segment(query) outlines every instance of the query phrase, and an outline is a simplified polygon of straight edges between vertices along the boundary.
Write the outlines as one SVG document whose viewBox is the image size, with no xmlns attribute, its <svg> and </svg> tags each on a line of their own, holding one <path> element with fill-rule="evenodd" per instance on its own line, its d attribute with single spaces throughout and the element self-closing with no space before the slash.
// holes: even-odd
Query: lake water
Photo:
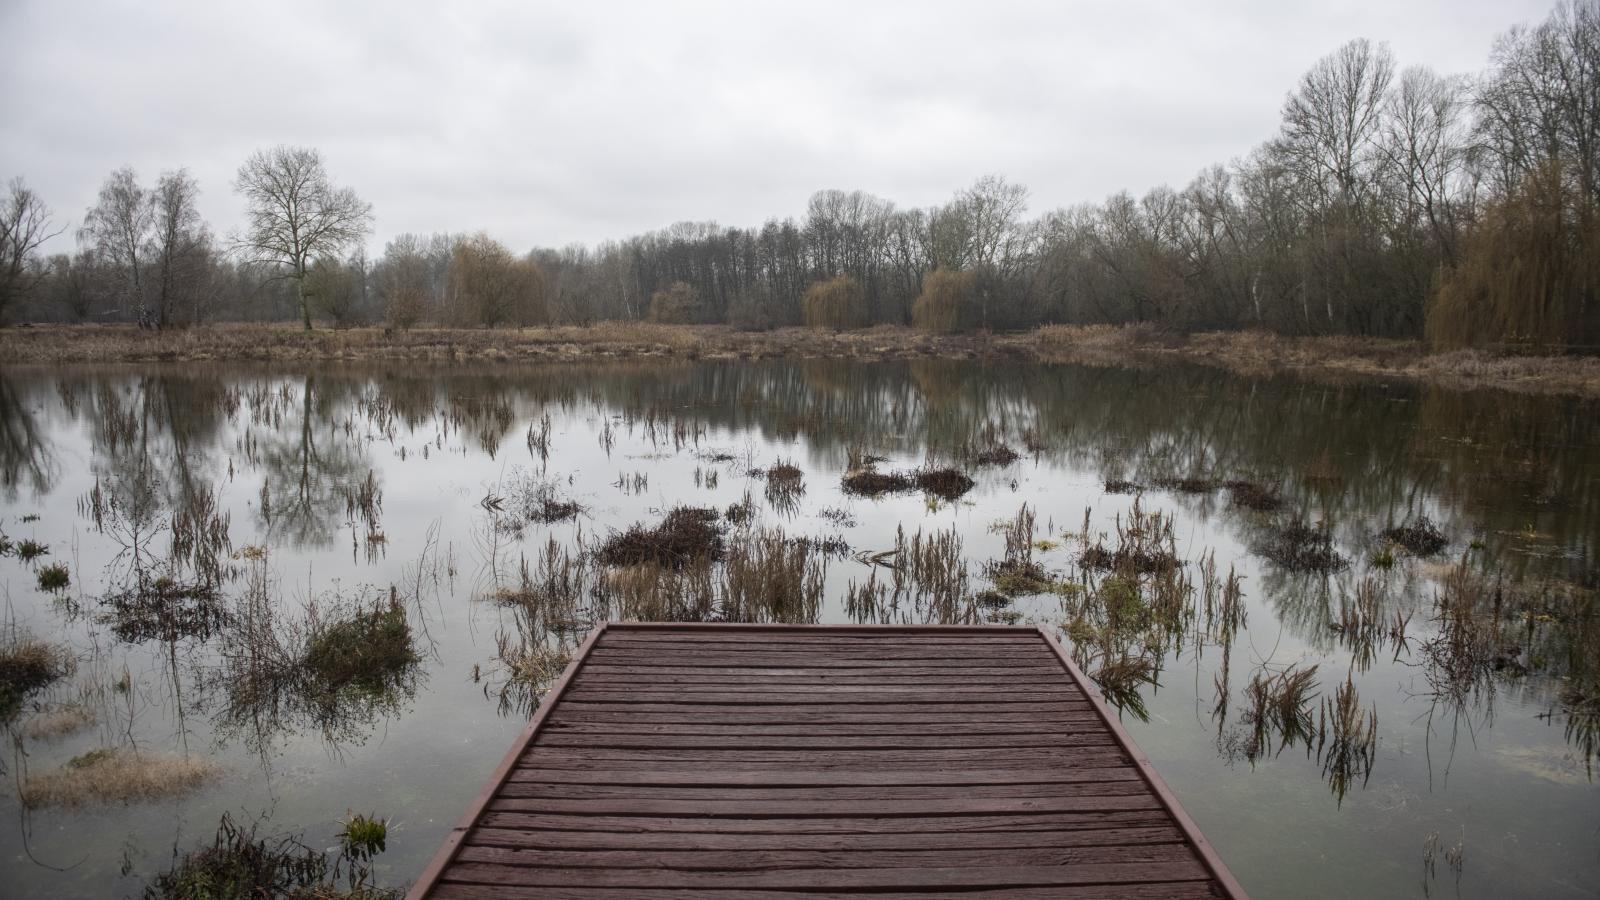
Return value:
<svg viewBox="0 0 1600 900">
<path fill-rule="evenodd" d="M 1134 369 L 957 362 L 869 363 L 817 361 L 581 364 L 547 368 L 81 368 L 0 370 L 0 530 L 14 547 L 0 562 L 8 629 L 69 646 L 77 667 L 10 722 L 0 798 L 0 894 L 89 898 L 137 893 L 180 852 L 210 842 L 222 815 L 328 848 L 349 811 L 380 814 L 392 822 L 378 877 L 399 884 L 415 877 L 524 724 L 538 685 L 517 680 L 509 664 L 572 647 L 595 617 L 631 615 L 798 621 L 1017 621 L 1060 627 L 1088 670 L 1110 680 L 1114 662 L 1150 676 L 1121 683 L 1124 722 L 1246 888 L 1256 896 L 1594 897 L 1600 884 L 1600 790 L 1594 781 L 1600 714 L 1600 404 L 1392 384 L 1242 377 L 1188 367 Z M 394 591 L 421 661 L 356 689 L 310 700 L 255 687 L 239 665 L 253 620 L 285 648 L 355 608 L 382 608 Z M 18 785 L 105 746 L 219 763 L 222 775 L 182 797 L 22 810 Z M 718 509 L 730 560 L 649 577 L 593 559 L 611 535 L 685 505 Z M 775 530 L 812 540 L 794 558 L 793 598 L 737 602 L 729 570 Z M 953 465 L 975 481 L 957 498 L 911 488 L 870 498 L 845 492 L 840 479 L 866 453 L 883 473 Z M 1266 552 L 1299 520 L 1349 564 L 1326 573 L 1291 571 Z M 1316 667 L 1303 703 L 1282 722 L 1253 707 L 1249 689 Z M 1378 533 L 1426 515 L 1449 542 L 1438 554 L 1394 550 Z M 1108 570 L 1089 563 L 1118 549 L 1171 550 L 1180 564 Z M 1033 581 L 992 594 L 1023 506 L 1034 524 L 1009 550 Z M 896 532 L 943 548 L 942 574 L 916 576 Z M 27 721 L 74 708 L 94 721 L 64 735 L 40 735 Z M 68 567 L 70 586 L 46 591 L 38 572 L 52 563 Z M 545 502 L 578 504 L 577 517 L 535 521 Z M 782 461 L 802 471 L 801 490 L 766 475 Z M 1020 458 L 982 465 L 974 455 L 1003 443 Z M 558 603 L 548 587 L 565 562 L 571 587 Z M 1341 688 L 1352 720 L 1329 732 Z M 1242 595 L 1219 615 L 1230 570 Z M 27 562 L 14 549 L 24 539 L 49 547 Z"/>
</svg>

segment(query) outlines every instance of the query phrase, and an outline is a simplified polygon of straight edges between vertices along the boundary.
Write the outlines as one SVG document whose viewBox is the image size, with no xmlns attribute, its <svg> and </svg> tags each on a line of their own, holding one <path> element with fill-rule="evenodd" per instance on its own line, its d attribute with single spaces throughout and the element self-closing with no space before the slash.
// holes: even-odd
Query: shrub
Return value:
<svg viewBox="0 0 1600 900">
<path fill-rule="evenodd" d="M 652 294 L 650 306 L 650 317 L 653 322 L 668 324 L 689 324 L 701 321 L 704 311 L 699 293 L 694 286 L 682 281 L 676 281 L 663 290 L 658 290 Z"/>
<path fill-rule="evenodd" d="M 973 311 L 975 292 L 975 278 L 973 273 L 939 268 L 928 273 L 923 277 L 922 291 L 913 304 L 912 319 L 914 327 L 927 331 L 949 333 L 973 328 L 975 317 Z"/>
<path fill-rule="evenodd" d="M 806 291 L 803 302 L 806 325 L 813 328 L 836 329 L 860 328 L 867 324 L 867 318 L 863 292 L 860 283 L 852 276 L 842 275 L 831 279 L 812 283 Z"/>
</svg>

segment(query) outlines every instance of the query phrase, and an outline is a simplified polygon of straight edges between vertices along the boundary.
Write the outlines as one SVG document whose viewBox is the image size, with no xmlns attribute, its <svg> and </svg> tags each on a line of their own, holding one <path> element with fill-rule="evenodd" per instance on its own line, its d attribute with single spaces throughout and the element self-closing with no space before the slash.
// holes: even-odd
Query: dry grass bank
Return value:
<svg viewBox="0 0 1600 900">
<path fill-rule="evenodd" d="M 0 364 L 49 364 L 91 362 L 251 361 L 268 362 L 406 360 L 480 362 L 669 357 L 695 359 L 846 358 L 870 360 L 945 358 L 973 358 L 1124 365 L 1180 360 L 1251 374 L 1281 371 L 1330 376 L 1346 375 L 1403 378 L 1461 388 L 1500 388 L 1537 393 L 1600 397 L 1600 357 L 1508 356 L 1476 351 L 1429 353 L 1420 342 L 1347 337 L 1292 338 L 1256 331 L 1165 334 L 1146 326 L 1050 326 L 1015 334 L 935 334 L 895 325 L 839 331 L 797 327 L 747 333 L 724 326 L 667 325 L 637 322 L 605 322 L 589 326 L 491 330 L 422 328 L 403 331 L 367 328 L 305 332 L 291 324 L 230 324 L 159 333 L 123 326 L 41 326 L 0 329 Z"/>
</svg>

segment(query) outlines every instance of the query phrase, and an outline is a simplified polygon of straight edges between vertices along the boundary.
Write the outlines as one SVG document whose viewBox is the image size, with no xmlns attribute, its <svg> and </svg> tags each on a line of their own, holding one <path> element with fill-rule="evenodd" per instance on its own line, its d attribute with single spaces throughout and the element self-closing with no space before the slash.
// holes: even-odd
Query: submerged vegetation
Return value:
<svg viewBox="0 0 1600 900">
<path fill-rule="evenodd" d="M 1325 802 L 1419 788 L 1397 753 L 1476 753 L 1467 737 L 1515 716 L 1551 725 L 1513 732 L 1537 778 L 1581 786 L 1597 756 L 1600 698 L 1588 509 L 1595 430 L 1583 407 L 1550 402 L 1537 438 L 1524 438 L 1528 412 L 1483 398 L 1272 379 L 1237 382 L 1186 369 L 1199 387 L 1175 398 L 1145 372 L 1059 367 L 715 363 L 584 368 L 585 378 L 520 378 L 469 366 L 442 376 L 44 377 L 22 382 L 23 406 L 89 434 L 99 479 L 83 484 L 76 522 L 46 517 L 33 527 L 54 553 L 26 565 L 13 553 L 0 561 L 28 627 L 59 626 L 78 670 L 27 694 L 6 726 L 28 756 L 20 781 L 99 768 L 94 747 L 143 759 L 220 761 L 242 778 L 292 757 L 295 778 L 320 787 L 341 776 L 315 762 L 321 750 L 351 766 L 391 766 L 425 800 L 437 789 L 395 753 L 395 735 L 435 716 L 472 723 L 529 714 L 599 620 L 1028 624 L 1060 629 L 1076 662 L 1140 735 L 1153 728 L 1218 778 L 1252 779 L 1250 762 L 1330 790 Z M 290 829 L 339 815 L 292 791 L 281 814 Z M 71 567 L 70 587 L 51 595 L 33 590 L 36 573 L 53 561 Z M 845 490 L 841 472 L 889 477 L 896 488 L 873 497 Z M 942 469 L 962 492 L 954 504 L 924 490 L 916 475 Z M 379 515 L 391 547 L 386 561 L 359 552 Z M 1428 531 L 1448 538 L 1434 557 L 1401 541 Z M 440 522 L 423 529 L 407 517 L 437 508 Z M 440 707 L 466 681 L 470 704 Z M 386 825 L 390 852 L 415 853 Z"/>
</svg>

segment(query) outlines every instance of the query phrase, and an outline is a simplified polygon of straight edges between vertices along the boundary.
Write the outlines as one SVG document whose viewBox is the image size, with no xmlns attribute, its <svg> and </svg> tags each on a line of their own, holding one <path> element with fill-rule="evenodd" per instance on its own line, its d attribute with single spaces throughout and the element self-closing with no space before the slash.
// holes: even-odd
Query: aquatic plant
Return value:
<svg viewBox="0 0 1600 900">
<path fill-rule="evenodd" d="M 14 551 L 20 560 L 28 563 L 41 556 L 47 555 L 49 551 L 48 545 L 41 544 L 31 539 L 25 539 L 16 543 Z"/>
<path fill-rule="evenodd" d="M 1328 574 L 1348 567 L 1349 561 L 1333 548 L 1332 537 L 1325 531 L 1296 520 L 1272 530 L 1267 539 L 1258 549 L 1261 554 L 1274 563 L 1290 571 Z"/>
<path fill-rule="evenodd" d="M 61 591 L 70 585 L 70 574 L 66 566 L 60 563 L 43 566 L 37 572 L 37 581 L 39 589 L 49 591 Z"/>
<path fill-rule="evenodd" d="M 71 759 L 58 771 L 41 774 L 28 774 L 22 783 L 21 800 L 24 808 L 77 807 L 93 804 L 108 804 L 175 797 L 190 793 L 218 777 L 222 771 L 221 766 L 213 761 L 195 757 L 137 751 L 123 747 L 96 749 Z"/>
<path fill-rule="evenodd" d="M 1364 787 L 1370 777 L 1376 754 L 1378 716 L 1375 706 L 1368 710 L 1362 708 L 1351 678 L 1348 674 L 1346 681 L 1336 687 L 1334 698 L 1323 700 L 1319 714 L 1317 754 L 1321 760 L 1324 776 L 1340 804 L 1358 774 Z"/>
<path fill-rule="evenodd" d="M 371 856 L 358 860 L 343 851 L 337 858 L 307 845 L 298 835 L 273 839 L 257 837 L 255 824 L 243 829 L 225 814 L 210 845 L 179 855 L 175 849 L 173 868 L 156 876 L 144 889 L 143 900 L 230 900 L 234 898 L 270 897 L 285 900 L 398 900 L 402 892 L 369 885 Z M 340 886 L 340 869 L 347 866 L 350 872 L 348 885 Z"/>
<path fill-rule="evenodd" d="M 33 695 L 72 672 L 73 660 L 66 649 L 26 635 L 9 626 L 0 645 L 0 723 L 9 723 L 20 713 L 23 703 Z"/>
<path fill-rule="evenodd" d="M 1212 493 L 1218 489 L 1220 483 L 1215 480 L 1196 476 L 1165 476 L 1154 479 L 1153 484 L 1160 488 L 1183 494 L 1201 494 Z"/>
<path fill-rule="evenodd" d="M 786 460 L 781 460 L 765 472 L 766 484 L 765 495 L 774 510 L 783 515 L 792 515 L 798 510 L 799 500 L 805 493 L 805 487 L 802 470 Z"/>
<path fill-rule="evenodd" d="M 1129 480 L 1108 478 L 1103 481 L 1103 491 L 1108 494 L 1131 494 L 1142 490 L 1143 486 L 1136 482 Z"/>
<path fill-rule="evenodd" d="M 1003 444 L 992 444 L 981 448 L 969 448 L 965 455 L 975 466 L 1007 466 L 1021 458 L 1012 448 Z"/>
<path fill-rule="evenodd" d="M 679 569 L 697 560 L 719 560 L 725 553 L 723 531 L 718 521 L 719 515 L 715 509 L 680 506 L 669 511 L 658 525 L 650 529 L 636 523 L 624 532 L 614 534 L 596 551 L 596 558 L 605 565 L 621 567 L 650 563 Z"/>
<path fill-rule="evenodd" d="M 1298 665 L 1293 665 L 1274 673 L 1265 667 L 1256 670 L 1245 690 L 1247 707 L 1242 720 L 1253 729 L 1246 754 L 1252 761 L 1273 752 L 1274 738 L 1277 743 L 1277 752 L 1294 743 L 1309 743 L 1315 732 L 1310 702 L 1315 698 L 1317 664 L 1301 669 Z"/>
<path fill-rule="evenodd" d="M 381 602 L 351 610 L 346 615 L 327 618 L 313 617 L 307 636 L 302 662 L 305 669 L 323 691 L 333 693 L 352 687 L 371 694 L 385 693 L 398 676 L 419 661 L 404 606 L 392 595 L 387 604 Z"/>
<path fill-rule="evenodd" d="M 842 477 L 842 488 L 845 493 L 861 496 L 875 497 L 885 494 L 912 490 L 915 484 L 910 475 L 898 472 L 879 472 L 873 467 L 853 469 Z"/>
<path fill-rule="evenodd" d="M 729 552 L 723 568 L 723 583 L 717 610 L 722 620 L 736 622 L 812 623 L 816 621 L 822 604 L 826 570 L 826 556 L 814 551 L 812 543 L 803 539 L 789 539 L 778 529 L 765 529 L 737 543 Z"/>
<path fill-rule="evenodd" d="M 911 477 L 917 488 L 946 501 L 955 501 L 972 489 L 975 484 L 973 480 L 954 468 L 924 468 L 914 472 Z"/>
<path fill-rule="evenodd" d="M 1424 557 L 1434 555 L 1443 551 L 1448 544 L 1448 539 L 1431 519 L 1424 515 L 1410 522 L 1385 529 L 1380 535 L 1381 539 L 1391 544 L 1402 547 L 1414 556 Z"/>
<path fill-rule="evenodd" d="M 1284 504 L 1282 497 L 1276 490 L 1254 482 L 1239 480 L 1231 480 L 1223 483 L 1228 490 L 1230 505 L 1260 512 L 1271 512 L 1279 510 Z"/>
</svg>

